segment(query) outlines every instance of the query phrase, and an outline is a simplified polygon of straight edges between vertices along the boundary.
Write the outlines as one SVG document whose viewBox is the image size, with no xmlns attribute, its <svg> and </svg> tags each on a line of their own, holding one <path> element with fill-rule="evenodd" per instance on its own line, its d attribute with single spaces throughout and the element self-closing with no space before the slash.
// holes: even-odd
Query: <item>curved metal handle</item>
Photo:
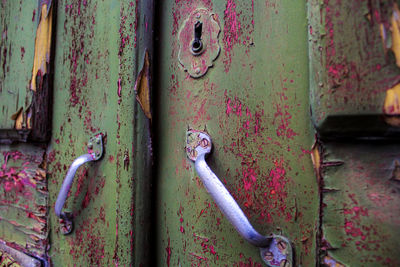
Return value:
<svg viewBox="0 0 400 267">
<path fill-rule="evenodd" d="M 186 151 L 189 158 L 195 162 L 195 168 L 199 176 L 207 190 L 223 213 L 231 223 L 241 236 L 253 245 L 260 248 L 261 252 L 261 256 L 265 263 L 270 266 L 292 266 L 292 249 L 290 243 L 287 238 L 278 235 L 264 236 L 257 232 L 253 227 L 235 200 L 215 174 L 209 167 L 205 160 L 205 156 L 211 152 L 212 144 L 210 136 L 203 132 L 191 130 L 187 134 L 187 140 Z"/>
<path fill-rule="evenodd" d="M 65 202 L 68 196 L 69 191 L 72 185 L 77 169 L 82 165 L 88 162 L 93 161 L 99 160 L 101 157 L 103 152 L 102 135 L 98 134 L 90 139 L 88 145 L 88 153 L 80 156 L 73 161 L 68 170 L 65 178 L 63 182 L 56 201 L 55 206 L 55 212 L 56 216 L 60 218 L 61 230 L 63 234 L 69 234 L 72 230 L 73 226 L 72 217 L 69 213 L 62 212 Z"/>
</svg>

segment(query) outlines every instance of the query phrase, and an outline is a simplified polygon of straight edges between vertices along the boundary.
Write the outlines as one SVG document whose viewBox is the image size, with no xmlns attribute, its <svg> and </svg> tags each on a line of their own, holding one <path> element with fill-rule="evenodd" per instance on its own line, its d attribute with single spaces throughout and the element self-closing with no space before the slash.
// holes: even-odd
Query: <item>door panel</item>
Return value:
<svg viewBox="0 0 400 267">
<path fill-rule="evenodd" d="M 263 266 L 258 249 L 243 241 L 216 206 L 202 184 L 185 152 L 186 134 L 188 128 L 207 131 L 211 136 L 214 148 L 207 161 L 211 168 L 227 187 L 257 230 L 262 234 L 279 233 L 289 238 L 296 250 L 296 264 L 311 266 L 316 265 L 316 234 L 318 226 L 318 188 L 311 161 L 310 151 L 314 139 L 309 117 L 306 1 L 162 1 L 159 5 L 159 35 L 157 63 L 157 117 L 157 190 L 157 244 L 158 266 Z M 213 66 L 203 77 L 195 79 L 188 74 L 178 60 L 180 45 L 178 35 L 187 17 L 198 8 L 206 8 L 215 14 L 221 29 L 219 40 L 221 51 Z"/>
<path fill-rule="evenodd" d="M 49 252 L 53 266 L 109 266 L 148 265 L 148 214 L 148 173 L 150 158 L 148 131 L 145 131 L 148 121 L 136 103 L 134 85 L 139 62 L 143 62 L 145 46 L 144 33 L 151 30 L 145 27 L 145 13 L 151 1 L 141 4 L 130 1 L 58 1 L 55 65 L 53 135 L 47 151 L 49 165 L 50 217 L 52 246 Z M 68 167 L 74 159 L 88 151 L 86 147 L 89 137 L 99 132 L 104 133 L 104 154 L 102 160 L 82 166 L 78 171 L 69 197 L 66 202 L 65 210 L 74 213 L 74 231 L 66 237 L 59 230 L 59 220 L 54 214 L 53 207 Z M 151 19 L 150 12 L 146 18 Z"/>
</svg>

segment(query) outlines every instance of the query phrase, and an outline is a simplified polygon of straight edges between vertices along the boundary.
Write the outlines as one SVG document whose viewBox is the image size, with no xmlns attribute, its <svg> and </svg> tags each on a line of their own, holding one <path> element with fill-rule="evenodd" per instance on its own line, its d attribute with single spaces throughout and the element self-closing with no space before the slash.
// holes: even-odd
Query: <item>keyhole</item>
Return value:
<svg viewBox="0 0 400 267">
<path fill-rule="evenodd" d="M 203 45 L 201 41 L 202 29 L 202 22 L 198 21 L 197 21 L 194 27 L 194 40 L 192 43 L 192 52 L 196 55 L 198 55 L 201 51 L 203 47 Z"/>
</svg>

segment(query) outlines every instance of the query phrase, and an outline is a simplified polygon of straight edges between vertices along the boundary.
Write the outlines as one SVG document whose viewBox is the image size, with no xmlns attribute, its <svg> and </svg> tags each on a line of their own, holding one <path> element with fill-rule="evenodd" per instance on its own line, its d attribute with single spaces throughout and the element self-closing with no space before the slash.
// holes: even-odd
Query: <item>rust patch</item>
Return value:
<svg viewBox="0 0 400 267">
<path fill-rule="evenodd" d="M 52 15 L 53 11 L 51 5 L 48 9 L 48 4 L 44 3 L 41 7 L 41 11 L 38 25 L 36 34 L 34 59 L 30 89 L 35 92 L 37 88 L 36 77 L 39 76 L 43 77 L 47 73 L 50 60 L 51 34 L 52 36 Z"/>
<path fill-rule="evenodd" d="M 383 109 L 383 113 L 387 116 L 385 116 L 385 121 L 389 124 L 395 126 L 400 126 L 400 117 L 397 115 L 400 115 L 400 84 L 398 84 L 394 86 L 394 87 L 387 90 L 386 93 Z M 400 42 L 399 44 L 399 50 L 400 48 Z"/>
<path fill-rule="evenodd" d="M 337 261 L 333 258 L 329 256 L 325 256 L 324 259 L 324 263 L 326 266 L 333 267 L 345 267 L 345 265 Z"/>
<path fill-rule="evenodd" d="M 150 63 L 148 51 L 146 49 L 145 56 L 143 66 L 137 78 L 135 85 L 136 99 L 140 105 L 144 113 L 147 118 L 152 119 L 150 100 Z"/>
</svg>

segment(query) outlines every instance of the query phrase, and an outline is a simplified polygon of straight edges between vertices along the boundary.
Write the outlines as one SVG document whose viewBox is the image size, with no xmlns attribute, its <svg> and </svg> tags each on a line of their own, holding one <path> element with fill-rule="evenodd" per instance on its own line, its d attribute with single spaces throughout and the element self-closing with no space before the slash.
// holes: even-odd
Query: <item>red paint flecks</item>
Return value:
<svg viewBox="0 0 400 267">
<path fill-rule="evenodd" d="M 20 51 L 21 49 L 21 62 L 23 60 L 25 52 L 25 48 L 23 47 L 21 47 Z"/>
<path fill-rule="evenodd" d="M 236 5 L 234 0 L 228 0 L 226 6 L 224 13 L 224 18 L 225 22 L 224 27 L 224 33 L 223 40 L 225 48 L 224 51 L 225 56 L 224 59 L 225 68 L 225 72 L 228 72 L 231 64 L 231 57 L 233 46 L 238 43 L 240 43 L 239 37 L 241 32 L 241 25 L 238 19 L 238 15 L 236 11 Z"/>
<path fill-rule="evenodd" d="M 168 238 L 168 245 L 165 250 L 166 250 L 167 256 L 167 266 L 169 267 L 170 265 L 170 261 L 172 252 L 170 244 L 170 238 Z"/>
<path fill-rule="evenodd" d="M 117 90 L 118 97 L 121 97 L 121 89 L 122 91 L 121 82 L 121 78 L 119 78 L 117 83 L 118 87 L 118 92 Z"/>
</svg>

